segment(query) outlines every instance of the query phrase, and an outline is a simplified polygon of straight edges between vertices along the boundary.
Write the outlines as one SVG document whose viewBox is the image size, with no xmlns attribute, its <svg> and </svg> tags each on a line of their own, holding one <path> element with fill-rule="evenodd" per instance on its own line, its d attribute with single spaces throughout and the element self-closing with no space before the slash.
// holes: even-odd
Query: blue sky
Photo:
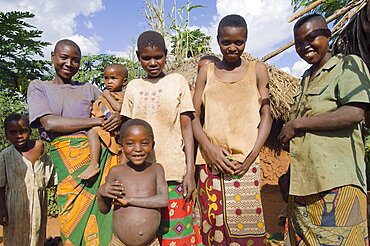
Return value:
<svg viewBox="0 0 370 246">
<path fill-rule="evenodd" d="M 118 0 L 41 0 L 37 1 L 31 0 L 0 0 L 0 10 L 5 12 L 14 10 L 29 11 L 35 14 L 35 18 L 28 20 L 31 24 L 44 31 L 42 40 L 53 43 L 63 38 L 71 38 L 79 44 L 84 54 L 90 53 L 94 54 L 107 53 L 122 56 L 126 56 L 132 39 L 136 40 L 137 36 L 142 32 L 148 29 L 148 25 L 144 16 L 145 6 L 144 2 L 140 0 L 130 0 L 126 1 Z M 190 14 L 190 28 L 200 28 L 203 32 L 212 37 L 211 45 L 214 53 L 219 53 L 215 37 L 218 23 L 223 16 L 234 13 L 242 15 L 248 23 L 249 35 L 246 51 L 260 58 L 292 39 L 292 24 L 286 21 L 293 12 L 289 0 L 192 0 L 191 5 L 202 4 L 206 7 L 192 10 Z M 295 53 L 294 49 L 292 48 L 267 62 L 295 75 L 299 76 L 307 65 Z M 170 15 L 174 1 L 178 7 L 185 5 L 186 0 L 165 0 L 165 8 L 166 16 Z M 45 58 L 49 59 L 52 46 L 45 48 Z"/>
</svg>

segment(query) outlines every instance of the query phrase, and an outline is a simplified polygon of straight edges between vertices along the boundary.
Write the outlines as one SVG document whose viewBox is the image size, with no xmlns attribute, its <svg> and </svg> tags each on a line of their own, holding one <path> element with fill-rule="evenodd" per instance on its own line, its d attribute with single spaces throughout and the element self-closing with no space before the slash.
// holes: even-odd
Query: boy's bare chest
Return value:
<svg viewBox="0 0 370 246">
<path fill-rule="evenodd" d="M 123 185 L 126 196 L 131 197 L 141 197 L 152 196 L 156 194 L 156 184 L 155 173 L 146 172 L 142 173 L 139 172 L 135 173 L 125 173 L 127 174 L 121 176 L 119 180 L 122 184 Z"/>
</svg>

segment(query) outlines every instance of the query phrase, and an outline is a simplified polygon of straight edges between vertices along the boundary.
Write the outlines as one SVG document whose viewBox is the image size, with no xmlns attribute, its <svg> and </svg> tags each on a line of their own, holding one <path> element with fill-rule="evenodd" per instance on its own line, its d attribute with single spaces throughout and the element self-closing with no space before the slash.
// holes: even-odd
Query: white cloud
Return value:
<svg viewBox="0 0 370 246">
<path fill-rule="evenodd" d="M 93 29 L 94 28 L 93 24 L 91 20 L 86 21 L 84 23 L 85 27 L 89 29 Z"/>
<path fill-rule="evenodd" d="M 86 37 L 79 35 L 75 34 L 75 35 L 69 37 L 65 37 L 72 40 L 77 43 L 81 50 L 82 54 L 86 55 L 89 54 L 98 54 L 100 50 L 99 51 L 98 45 L 99 47 L 99 41 L 102 39 L 96 36 Z"/>
<path fill-rule="evenodd" d="M 0 0 L 0 11 L 6 12 L 11 11 L 28 11 L 36 15 L 31 19 L 27 19 L 26 21 L 33 25 L 38 29 L 43 31 L 42 38 L 43 41 L 47 41 L 53 44 L 57 41 L 64 38 L 74 37 L 76 41 L 81 42 L 79 44 L 82 51 L 95 52 L 99 52 L 99 40 L 96 36 L 86 37 L 75 34 L 77 24 L 76 17 L 82 14 L 82 15 L 89 16 L 98 11 L 105 9 L 101 0 L 79 0 L 81 1 L 67 0 L 62 1 L 54 0 L 41 0 L 37 1 L 31 0 L 20 0 L 14 1 L 4 0 Z M 46 59 L 50 58 L 50 52 L 53 47 L 49 45 L 44 51 Z"/>
<path fill-rule="evenodd" d="M 212 36 L 211 46 L 212 46 L 214 52 L 219 53 L 219 49 L 216 38 L 217 32 L 217 27 L 220 19 L 229 14 L 238 14 L 242 16 L 246 19 L 248 27 L 248 38 L 246 51 L 257 57 L 262 57 L 281 45 L 283 43 L 289 41 L 292 37 L 292 30 L 293 24 L 286 21 L 294 12 L 289 0 L 277 0 L 273 1 L 261 0 L 256 0 L 252 1 L 248 0 L 241 0 L 237 1 L 233 0 L 217 0 L 216 6 L 217 10 L 217 15 L 213 17 L 213 22 L 210 26 L 201 28 L 201 30 Z"/>
<path fill-rule="evenodd" d="M 291 71 L 290 67 L 286 66 L 287 67 L 283 67 L 279 69 L 287 73 L 292 74 Z"/>
<path fill-rule="evenodd" d="M 292 68 L 291 69 L 291 73 L 292 75 L 297 77 L 300 78 L 305 70 L 309 68 L 310 64 L 309 64 L 302 60 L 295 62 Z"/>
</svg>

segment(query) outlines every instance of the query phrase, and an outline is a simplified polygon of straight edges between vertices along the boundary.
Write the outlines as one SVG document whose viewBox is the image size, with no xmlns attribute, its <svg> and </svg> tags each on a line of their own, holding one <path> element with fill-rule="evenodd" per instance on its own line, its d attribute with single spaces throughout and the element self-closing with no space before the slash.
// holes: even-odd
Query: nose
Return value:
<svg viewBox="0 0 370 246">
<path fill-rule="evenodd" d="M 233 45 L 232 45 L 228 47 L 229 52 L 235 52 L 236 51 L 236 47 Z"/>
<path fill-rule="evenodd" d="M 139 152 L 141 151 L 141 144 L 138 143 L 134 145 L 134 151 Z"/>
<path fill-rule="evenodd" d="M 155 59 L 154 58 L 149 60 L 149 65 L 152 66 L 156 66 L 157 63 Z"/>
<path fill-rule="evenodd" d="M 66 59 L 66 63 L 65 61 L 66 66 L 71 66 L 71 59 Z"/>
</svg>

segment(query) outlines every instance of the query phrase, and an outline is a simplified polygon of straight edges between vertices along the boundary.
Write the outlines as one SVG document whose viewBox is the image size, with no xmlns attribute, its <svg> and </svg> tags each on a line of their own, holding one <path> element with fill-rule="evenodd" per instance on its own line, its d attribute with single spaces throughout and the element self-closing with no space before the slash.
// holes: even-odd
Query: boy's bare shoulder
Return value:
<svg viewBox="0 0 370 246">
<path fill-rule="evenodd" d="M 163 166 L 159 163 L 152 163 L 152 168 L 159 171 L 163 171 L 164 173 L 164 169 Z"/>
</svg>

